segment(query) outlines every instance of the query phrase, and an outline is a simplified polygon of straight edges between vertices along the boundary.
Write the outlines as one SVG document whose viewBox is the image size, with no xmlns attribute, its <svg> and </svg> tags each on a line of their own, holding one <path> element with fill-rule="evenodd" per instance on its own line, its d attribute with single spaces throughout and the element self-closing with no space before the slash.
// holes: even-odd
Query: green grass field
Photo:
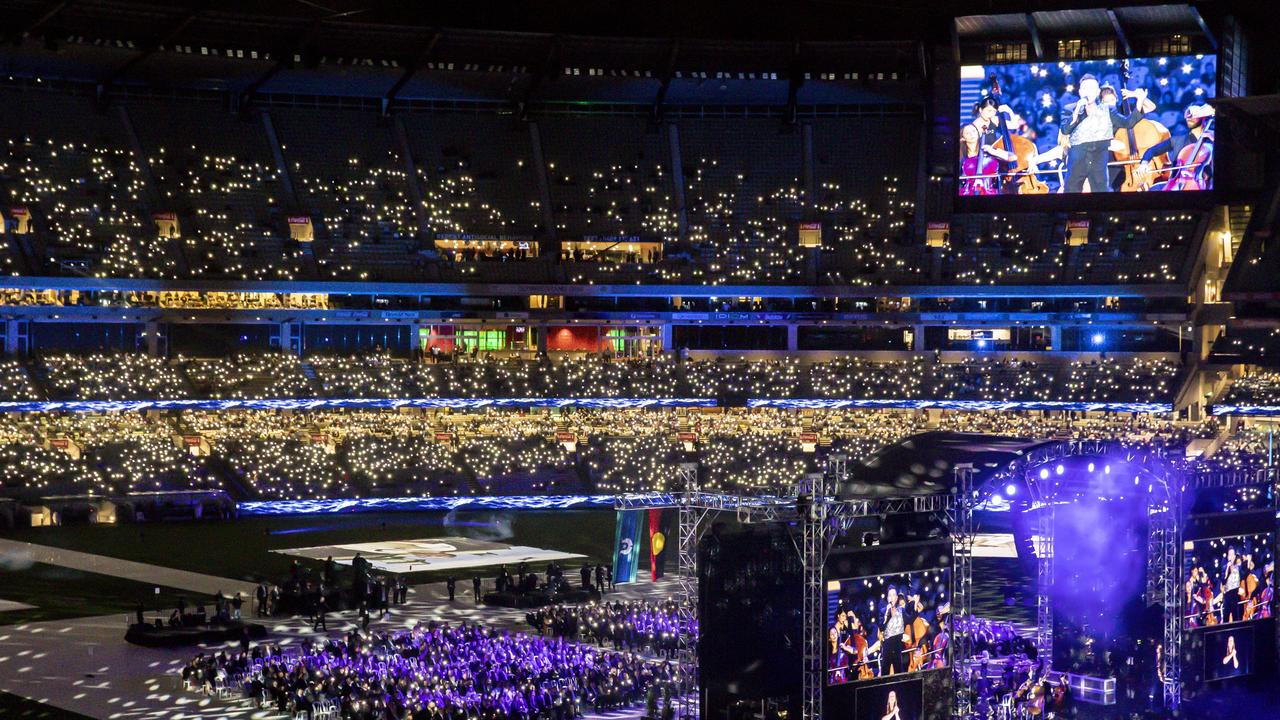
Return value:
<svg viewBox="0 0 1280 720">
<path fill-rule="evenodd" d="M 0 626 L 117 613 L 122 616 L 121 637 L 124 633 L 123 616 L 133 613 L 140 599 L 148 613 L 166 611 L 175 606 L 177 597 L 184 596 L 191 603 L 197 599 L 194 594 L 161 587 L 158 595 L 154 586 L 119 578 L 38 563 L 21 570 L 0 570 L 0 598 L 36 606 L 32 608 L 0 612 Z"/>
<path fill-rule="evenodd" d="M 583 554 L 597 561 L 610 558 L 614 532 L 614 511 L 524 511 L 512 513 L 459 513 L 447 522 L 445 512 L 418 512 L 247 518 L 227 521 L 179 522 L 132 525 L 77 525 L 49 528 L 28 528 L 6 533 L 4 537 L 240 580 L 280 582 L 287 578 L 293 558 L 271 551 L 298 547 L 491 533 L 509 528 L 512 536 L 500 538 L 504 542 Z M 36 605 L 38 609 L 0 613 L 0 623 L 6 624 L 117 612 L 132 612 L 140 596 L 155 600 L 154 588 L 145 584 L 36 564 L 30 571 L 0 573 L 0 598 Z M 410 579 L 411 584 L 443 580 L 443 573 L 415 573 Z M 184 594 L 190 602 L 192 594 L 162 589 L 162 607 L 171 607 L 177 595 Z M 319 563 L 310 562 L 314 572 L 319 573 Z"/>
</svg>

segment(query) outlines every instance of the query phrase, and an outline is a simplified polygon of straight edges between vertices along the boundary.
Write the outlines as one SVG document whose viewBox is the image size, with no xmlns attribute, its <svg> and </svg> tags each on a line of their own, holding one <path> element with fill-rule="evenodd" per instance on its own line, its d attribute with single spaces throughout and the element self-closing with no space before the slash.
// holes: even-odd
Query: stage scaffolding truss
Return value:
<svg viewBox="0 0 1280 720">
<path fill-rule="evenodd" d="M 722 512 L 733 512 L 740 523 L 779 522 L 798 522 L 802 528 L 796 548 L 802 563 L 803 664 L 801 720 L 821 720 L 825 679 L 826 593 L 823 574 L 826 560 L 836 540 L 847 531 L 856 519 L 906 513 L 934 513 L 942 516 L 954 534 L 959 515 L 951 493 L 896 497 L 838 500 L 835 495 L 847 479 L 847 457 L 835 453 L 828 458 L 823 472 L 808 474 L 784 495 L 741 495 L 705 492 L 699 488 L 697 464 L 689 463 L 676 466 L 678 492 L 628 495 L 618 498 L 617 509 L 675 508 L 679 515 L 678 579 L 682 620 L 691 623 L 697 620 L 698 579 L 696 550 L 710 519 Z M 697 648 L 683 642 L 678 658 L 688 677 L 697 679 L 698 667 Z M 697 717 L 697 698 L 686 693 L 678 702 L 676 718 Z"/>
<path fill-rule="evenodd" d="M 1061 496 L 1063 477 L 1059 472 L 1041 473 L 1039 469 L 1070 457 L 1113 458 L 1140 466 L 1150 487 L 1147 497 L 1148 535 L 1146 545 L 1146 602 L 1162 607 L 1162 692 L 1166 709 L 1180 705 L 1180 665 L 1182 634 L 1181 594 L 1179 590 L 1183 476 L 1177 466 L 1156 449 L 1140 449 L 1105 440 L 1071 440 L 1048 444 L 1034 449 L 984 481 L 980 491 L 961 483 L 958 468 L 957 487 L 966 487 L 969 511 L 989 499 L 1005 481 L 1022 481 L 1030 492 L 1033 514 L 1033 544 L 1037 561 L 1037 617 L 1034 641 L 1038 657 L 1051 659 L 1053 650 L 1053 621 L 1052 592 L 1055 558 L 1054 539 L 1056 507 L 1068 500 Z M 955 638 L 956 716 L 964 717 L 960 710 L 967 710 L 971 679 L 969 668 L 973 647 L 966 637 Z M 957 549 L 957 580 L 959 584 L 961 563 L 971 563 L 971 555 Z M 972 591 L 970 585 L 956 593 Z"/>
</svg>

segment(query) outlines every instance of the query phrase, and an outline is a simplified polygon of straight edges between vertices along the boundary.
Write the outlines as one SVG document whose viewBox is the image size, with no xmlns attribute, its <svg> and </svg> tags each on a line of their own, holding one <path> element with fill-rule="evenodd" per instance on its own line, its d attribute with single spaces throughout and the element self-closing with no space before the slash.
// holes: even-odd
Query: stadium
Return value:
<svg viewBox="0 0 1280 720">
<path fill-rule="evenodd" d="M 0 0 L 0 547 L 0 717 L 57 719 L 583 720 L 1182 720 L 1280 717 L 1280 630 L 1275 622 L 1280 355 L 1280 23 L 1266 6 L 1232 0 L 1172 4 L 1051 0 L 753 3 L 471 3 L 460 6 L 365 1 Z"/>
</svg>

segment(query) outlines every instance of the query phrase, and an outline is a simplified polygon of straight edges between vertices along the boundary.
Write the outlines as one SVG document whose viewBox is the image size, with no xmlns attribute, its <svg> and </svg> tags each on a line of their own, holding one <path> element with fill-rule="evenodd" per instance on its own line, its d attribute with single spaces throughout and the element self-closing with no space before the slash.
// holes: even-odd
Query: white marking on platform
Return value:
<svg viewBox="0 0 1280 720">
<path fill-rule="evenodd" d="M 525 546 L 514 546 L 501 543 L 457 537 L 445 537 L 392 541 L 333 545 L 275 550 L 271 552 L 323 561 L 331 556 L 336 564 L 350 565 L 358 553 L 376 570 L 393 573 L 423 572 L 511 565 L 513 570 L 520 563 L 541 563 L 585 558 L 585 555 Z"/>
<path fill-rule="evenodd" d="M 0 612 L 30 609 L 34 608 L 35 606 L 30 605 L 18 602 L 0 599 Z"/>
</svg>

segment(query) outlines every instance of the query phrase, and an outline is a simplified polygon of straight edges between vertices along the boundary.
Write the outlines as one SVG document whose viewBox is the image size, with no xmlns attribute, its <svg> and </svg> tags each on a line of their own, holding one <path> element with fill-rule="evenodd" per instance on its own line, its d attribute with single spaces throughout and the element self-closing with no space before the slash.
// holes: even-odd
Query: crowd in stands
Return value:
<svg viewBox="0 0 1280 720">
<path fill-rule="evenodd" d="M 1203 470 L 1255 468 L 1267 464 L 1268 439 L 1262 431 L 1232 428 L 1216 419 L 1194 424 L 1149 414 L 865 410 L 697 409 L 693 410 L 592 410 L 586 409 L 452 412 L 446 411 L 191 411 L 155 413 L 0 414 L 0 479 L 5 494 L 31 498 L 54 494 L 113 494 L 170 489 L 225 489 L 237 500 L 368 496 L 612 493 L 675 489 L 674 465 L 696 460 L 704 488 L 753 492 L 786 489 L 803 477 L 826 452 L 842 453 L 855 462 L 909 435 L 933 429 L 1045 438 L 1105 439 L 1168 447 L 1175 456 L 1192 440 L 1225 438 L 1214 454 L 1195 462 Z M 801 433 L 812 433 L 817 443 L 806 448 Z"/>
<path fill-rule="evenodd" d="M 1194 236 L 1195 219 L 1185 214 L 1112 213 L 1094 218 L 1089 245 L 1067 248 L 1060 223 L 1042 216 L 955 219 L 948 248 L 930 249 L 915 235 L 915 161 L 892 149 L 918 140 L 917 119 L 898 116 L 813 118 L 812 187 L 805 188 L 800 133 L 772 119 L 682 119 L 678 146 L 631 117 L 558 116 L 539 123 L 547 165 L 536 169 L 529 131 L 496 114 L 419 113 L 404 118 L 405 142 L 373 112 L 276 108 L 268 112 L 288 178 L 283 177 L 263 122 L 190 101 L 137 100 L 109 113 L 97 112 L 88 99 L 50 92 L 0 89 L 5 106 L 24 108 L 0 121 L 0 182 L 33 219 L 27 250 L 0 252 L 6 273 L 251 280 L 396 280 L 524 282 L 818 283 L 872 285 L 889 283 L 1166 282 L 1176 280 Z M 662 251 L 621 253 L 537 252 L 549 218 L 561 240 L 661 243 Z M 825 236 L 818 250 L 799 246 L 796 227 L 800 220 L 821 222 Z M 677 206 L 671 147 L 681 147 L 685 203 Z M 152 217 L 171 213 L 180 229 L 176 237 L 161 237 Z M 289 217 L 307 217 L 313 236 L 300 242 L 291 235 Z M 474 238 L 509 238 L 512 248 L 500 249 Z M 852 136 L 880 137 L 877 147 L 846 142 Z M 550 213 L 542 212 L 541 184 L 549 188 Z"/>
<path fill-rule="evenodd" d="M 1264 406 L 1280 406 L 1280 371 L 1260 368 L 1254 368 L 1241 377 L 1235 378 L 1219 403 L 1225 405 Z"/>
<path fill-rule="evenodd" d="M 615 650 L 646 651 L 656 654 L 672 655 L 684 644 L 696 643 L 697 635 L 696 621 L 681 617 L 678 600 L 658 602 L 643 600 L 628 601 L 603 602 L 580 605 L 553 605 L 534 610 L 525 615 L 527 622 L 536 631 L 542 634 L 590 641 L 602 646 L 611 644 Z"/>
<path fill-rule="evenodd" d="M 726 396 L 753 398 L 1004 400 L 1119 402 L 1171 402 L 1179 377 L 1180 366 L 1173 360 L 1100 358 L 1057 363 L 980 358 L 946 362 L 929 355 L 900 360 L 874 360 L 852 357 L 809 363 L 798 360 L 675 360 L 666 355 L 640 360 L 618 360 L 596 355 L 534 360 L 471 358 L 450 362 L 419 362 L 392 358 L 384 354 L 298 357 L 282 353 L 240 354 L 216 360 L 179 356 L 167 360 L 139 353 L 104 353 L 44 355 L 35 365 L 35 378 L 24 378 L 21 365 L 0 366 L 0 382 L 30 395 L 36 392 L 33 380 L 43 382 L 51 399 L 90 400 L 208 398 L 497 398 L 560 397 L 585 398 L 716 398 Z"/>
<path fill-rule="evenodd" d="M 258 646 L 245 653 L 200 654 L 183 668 L 182 675 L 187 687 L 211 692 L 231 687 L 262 704 L 287 714 L 333 711 L 340 717 L 364 720 L 391 720 L 408 717 L 454 720 L 480 717 L 489 720 L 571 719 L 591 710 L 605 711 L 639 704 L 660 686 L 684 687 L 685 680 L 676 664 L 574 643 L 561 638 L 548 638 L 498 631 L 478 625 L 421 624 L 409 629 L 362 634 L 358 631 L 301 648 L 299 652 L 284 652 L 277 646 Z"/>
</svg>

